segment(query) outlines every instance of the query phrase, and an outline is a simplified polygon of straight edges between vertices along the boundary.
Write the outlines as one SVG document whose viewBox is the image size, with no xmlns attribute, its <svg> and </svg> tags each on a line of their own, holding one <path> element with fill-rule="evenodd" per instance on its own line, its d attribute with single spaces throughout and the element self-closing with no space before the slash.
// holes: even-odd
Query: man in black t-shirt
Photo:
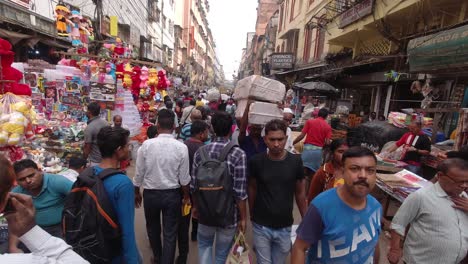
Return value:
<svg viewBox="0 0 468 264">
<path fill-rule="evenodd" d="M 294 196 L 302 217 L 307 209 L 303 168 L 301 157 L 288 152 L 284 149 L 287 139 L 286 131 L 287 127 L 286 123 L 281 120 L 273 120 L 265 125 L 265 135 L 264 139 L 268 148 L 268 152 L 255 155 L 249 162 L 249 176 L 248 189 L 250 214 L 253 226 L 254 242 L 258 263 L 286 263 L 286 259 L 291 249 L 291 227 L 293 223 L 293 210 Z"/>
</svg>

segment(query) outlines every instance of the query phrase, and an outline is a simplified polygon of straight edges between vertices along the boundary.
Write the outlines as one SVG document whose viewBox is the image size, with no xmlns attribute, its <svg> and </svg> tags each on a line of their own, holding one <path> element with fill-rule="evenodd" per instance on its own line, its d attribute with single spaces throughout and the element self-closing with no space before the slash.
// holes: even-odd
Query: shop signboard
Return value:
<svg viewBox="0 0 468 264">
<path fill-rule="evenodd" d="M 271 55 L 271 69 L 292 69 L 294 66 L 294 54 L 292 53 L 274 53 L 272 54 Z"/>
<path fill-rule="evenodd" d="M 339 28 L 341 29 L 368 15 L 369 15 L 373 12 L 374 0 L 364 0 L 350 8 L 344 12 L 339 16 Z"/>
<path fill-rule="evenodd" d="M 464 67 L 468 67 L 468 25 L 463 26 L 418 38 L 411 40 L 408 44 L 408 53 L 410 68 L 410 72 L 433 71 L 438 70 Z"/>
</svg>

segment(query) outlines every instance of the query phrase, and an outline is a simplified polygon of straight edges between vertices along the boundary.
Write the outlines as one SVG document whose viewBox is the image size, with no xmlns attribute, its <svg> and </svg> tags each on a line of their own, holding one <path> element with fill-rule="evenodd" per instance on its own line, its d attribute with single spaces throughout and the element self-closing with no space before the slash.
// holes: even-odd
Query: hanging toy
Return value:
<svg viewBox="0 0 468 264">
<path fill-rule="evenodd" d="M 111 63 L 113 62 L 108 62 L 106 65 L 106 72 L 109 76 L 110 74 L 115 81 L 116 78 L 116 69 L 115 64 Z"/>
<path fill-rule="evenodd" d="M 70 13 L 72 14 L 71 17 L 72 25 L 71 23 L 72 29 L 71 33 L 72 39 L 72 46 L 73 46 L 77 47 L 82 45 L 82 43 L 80 39 L 80 26 L 82 18 L 79 11 L 75 10 L 74 10 Z"/>
<path fill-rule="evenodd" d="M 61 37 L 69 37 L 69 33 L 67 30 L 67 24 L 72 24 L 72 22 L 66 17 L 70 14 L 70 10 L 61 2 L 60 2 L 56 5 L 55 9 L 56 27 L 58 36 Z"/>
<path fill-rule="evenodd" d="M 125 88 L 129 88 L 132 87 L 132 78 L 131 78 L 133 71 L 131 65 L 128 63 L 127 63 L 124 68 L 124 78 L 123 76 L 124 86 Z"/>
<path fill-rule="evenodd" d="M 131 76 L 132 81 L 131 90 L 135 102 L 138 102 L 138 99 L 140 91 L 140 87 L 141 79 L 140 80 L 141 68 L 138 66 L 134 66 L 133 69 L 132 78 Z"/>
<path fill-rule="evenodd" d="M 101 83 L 105 83 L 106 71 L 106 63 L 103 58 L 100 63 L 99 61 L 99 67 L 98 82 Z"/>
<path fill-rule="evenodd" d="M 119 61 L 116 65 L 116 79 L 118 80 L 122 80 L 123 82 L 124 78 L 124 64 L 120 62 Z"/>
<path fill-rule="evenodd" d="M 158 80 L 157 89 L 160 90 L 166 90 L 168 86 L 167 83 L 167 81 L 165 73 L 163 70 L 160 70 L 158 73 Z"/>
<path fill-rule="evenodd" d="M 148 69 L 145 65 L 144 67 L 142 67 L 141 71 L 140 80 L 141 80 L 140 84 L 140 88 L 146 88 L 148 84 L 147 84 L 149 72 L 148 74 Z"/>
</svg>

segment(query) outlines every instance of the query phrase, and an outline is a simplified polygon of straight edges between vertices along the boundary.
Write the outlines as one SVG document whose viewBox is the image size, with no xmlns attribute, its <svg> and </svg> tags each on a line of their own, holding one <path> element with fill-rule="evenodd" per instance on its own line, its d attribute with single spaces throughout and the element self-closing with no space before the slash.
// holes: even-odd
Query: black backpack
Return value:
<svg viewBox="0 0 468 264">
<path fill-rule="evenodd" d="M 195 179 L 195 186 L 194 197 L 196 201 L 198 213 L 198 222 L 204 225 L 218 227 L 226 227 L 234 224 L 234 215 L 236 208 L 233 187 L 233 177 L 229 172 L 228 165 L 226 159 L 229 153 L 236 145 L 230 141 L 223 149 L 218 159 L 210 159 L 206 146 L 199 148 L 199 153 L 201 157 L 201 161 L 198 167 Z"/>
<path fill-rule="evenodd" d="M 114 169 L 105 169 L 96 176 L 93 166 L 83 171 L 78 177 L 65 201 L 62 217 L 63 234 L 66 242 L 72 247 L 75 252 L 91 263 L 111 263 L 112 259 L 121 254 L 121 232 L 115 212 L 104 188 L 103 181 L 106 178 L 116 174 L 122 174 L 122 171 Z"/>
</svg>

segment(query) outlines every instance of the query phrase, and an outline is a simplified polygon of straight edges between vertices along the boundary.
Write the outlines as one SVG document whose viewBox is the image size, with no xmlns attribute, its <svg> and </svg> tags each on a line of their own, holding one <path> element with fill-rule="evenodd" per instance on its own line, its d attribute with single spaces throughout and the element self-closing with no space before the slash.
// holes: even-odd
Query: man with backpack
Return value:
<svg viewBox="0 0 468 264">
<path fill-rule="evenodd" d="M 236 226 L 239 231 L 244 232 L 246 227 L 247 173 L 246 155 L 243 150 L 231 143 L 229 139 L 232 122 L 231 116 L 225 112 L 216 112 L 212 118 L 212 124 L 216 137 L 211 144 L 201 147 L 195 154 L 193 164 L 191 185 L 193 192 L 194 200 L 193 216 L 198 217 L 199 224 L 198 231 L 198 249 L 199 263 L 207 264 L 214 263 L 225 263 L 236 232 Z M 212 258 L 214 246 L 216 250 L 214 262 Z"/>
<path fill-rule="evenodd" d="M 122 128 L 103 127 L 97 135 L 97 144 L 103 160 L 96 166 L 88 168 L 80 174 L 72 190 L 65 203 L 62 219 L 66 241 L 71 245 L 75 251 L 91 263 L 142 263 L 137 247 L 134 228 L 135 211 L 134 207 L 135 195 L 132 181 L 122 172 L 116 169 L 122 160 L 128 159 L 129 151 L 129 131 Z"/>
<path fill-rule="evenodd" d="M 158 121 L 157 125 L 159 134 L 156 138 L 146 140 L 139 149 L 136 165 L 136 174 L 133 180 L 135 188 L 136 202 L 138 207 L 144 198 L 144 210 L 148 235 L 153 252 L 155 262 L 159 264 L 173 264 L 175 256 L 178 227 L 183 204 L 190 204 L 189 189 L 190 178 L 189 171 L 189 156 L 187 146 L 174 138 L 173 133 L 175 127 L 174 118 L 175 114 L 171 110 L 164 109 L 158 112 Z M 161 213 L 163 220 L 162 224 L 163 236 L 163 244 L 161 240 Z M 140 187 L 144 187 L 143 196 L 141 196 Z M 183 199 L 181 196 L 181 191 L 183 194 Z"/>
<path fill-rule="evenodd" d="M 287 124 L 282 120 L 275 119 L 266 124 L 264 140 L 268 148 L 268 152 L 255 155 L 249 162 L 249 185 L 248 189 L 250 214 L 253 227 L 253 238 L 257 259 L 257 263 L 261 264 L 268 263 L 286 263 L 286 259 L 291 249 L 291 228 L 294 221 L 293 217 L 294 197 L 302 217 L 306 213 L 307 207 L 305 192 L 304 174 L 301 157 L 287 151 L 285 147 L 287 140 Z"/>
</svg>

